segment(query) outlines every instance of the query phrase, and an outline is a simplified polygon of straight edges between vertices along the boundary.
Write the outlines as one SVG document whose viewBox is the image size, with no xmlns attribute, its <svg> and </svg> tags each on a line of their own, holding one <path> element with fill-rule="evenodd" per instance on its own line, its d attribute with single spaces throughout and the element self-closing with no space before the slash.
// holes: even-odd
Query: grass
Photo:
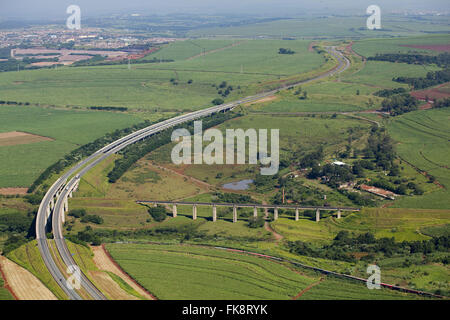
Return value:
<svg viewBox="0 0 450 320">
<path fill-rule="evenodd" d="M 207 52 L 213 50 L 221 49 L 233 44 L 236 41 L 224 40 L 213 40 L 198 39 L 194 40 L 177 41 L 172 43 L 160 50 L 147 56 L 143 60 L 153 59 L 153 58 L 179 61 L 180 60 L 185 60 L 200 54 L 204 50 Z"/>
<path fill-rule="evenodd" d="M 301 296 L 299 300 L 401 300 L 405 299 L 409 300 L 420 299 L 418 296 L 396 292 L 388 289 L 370 290 L 364 284 L 332 278 L 328 278 L 315 286 Z"/>
<path fill-rule="evenodd" d="M 260 300 L 273 299 L 292 299 L 305 290 L 299 299 L 352 299 L 357 300 L 390 299 L 415 299 L 416 296 L 394 292 L 386 289 L 369 291 L 364 284 L 328 277 L 321 281 L 318 274 L 300 269 L 295 270 L 288 265 L 247 255 L 237 254 L 212 248 L 184 245 L 124 244 L 108 244 L 107 248 L 115 260 L 135 279 L 142 285 L 153 292 L 159 299 L 175 299 L 211 300 L 248 299 Z"/>
<path fill-rule="evenodd" d="M 353 50 L 359 54 L 366 57 L 374 56 L 378 53 L 408 53 L 412 51 L 426 53 L 438 53 L 435 51 L 401 46 L 404 45 L 443 45 L 448 44 L 450 38 L 448 34 L 445 35 L 430 35 L 418 37 L 413 37 L 389 39 L 370 39 L 358 41 L 353 45 Z"/>
<path fill-rule="evenodd" d="M 15 107 L 7 106 L 0 106 L 0 132 L 21 131 L 52 138 L 54 141 L 46 141 L 30 144 L 7 146 L 0 147 L 0 187 L 27 187 L 39 176 L 42 171 L 69 152 L 78 147 L 117 129 L 128 127 L 142 121 L 136 117 L 126 114 L 106 112 L 71 110 L 65 110 L 27 106 L 28 107 L 19 106 Z"/>
<path fill-rule="evenodd" d="M 88 106 L 122 106 L 142 110 L 182 111 L 199 109 L 210 104 L 212 100 L 218 96 L 217 90 L 212 85 L 218 85 L 224 80 L 235 88 L 241 85 L 241 90 L 236 90 L 227 98 L 231 100 L 255 92 L 260 84 L 266 81 L 277 81 L 282 77 L 310 71 L 319 68 L 324 62 L 324 58 L 315 52 L 308 52 L 308 41 L 271 41 L 253 40 L 225 50 L 212 53 L 198 59 L 184 60 L 178 53 L 174 53 L 179 60 L 169 63 L 157 64 L 153 63 L 133 65 L 130 71 L 126 65 L 86 67 L 64 67 L 57 70 L 39 70 L 3 73 L 0 78 L 0 94 L 4 100 L 10 100 L 63 106 L 67 105 Z M 171 44 L 154 55 L 163 55 L 177 45 L 176 51 L 180 52 L 186 49 L 188 57 L 192 52 L 192 42 L 184 41 L 178 44 Z M 296 50 L 298 54 L 290 55 L 279 55 L 278 48 L 288 45 Z M 171 79 L 175 79 L 178 85 L 172 84 Z M 206 46 L 207 41 L 203 40 L 201 45 Z M 213 40 L 211 47 L 217 46 Z M 189 80 L 194 81 L 188 85 Z"/>
<path fill-rule="evenodd" d="M 420 208 L 439 208 L 448 209 L 450 206 L 448 190 L 450 186 L 449 162 L 450 156 L 449 146 L 450 128 L 448 125 L 448 120 L 450 113 L 448 109 L 418 111 L 396 117 L 387 124 L 388 131 L 398 143 L 397 147 L 397 151 L 400 157 L 413 165 L 422 171 L 434 176 L 445 188 L 435 192 L 412 198 L 403 198 L 393 204 L 397 207 Z"/>
<path fill-rule="evenodd" d="M 336 112 L 359 111 L 368 109 L 367 104 L 370 99 L 376 102 L 378 99 L 367 95 L 373 92 L 373 88 L 368 87 L 363 85 L 338 82 L 321 82 L 308 85 L 302 86 L 302 93 L 295 95 L 296 89 L 288 92 L 282 92 L 277 95 L 277 100 L 260 104 L 253 104 L 252 111 L 261 112 L 271 112 L 275 113 L 280 112 Z M 305 90 L 307 92 L 308 98 L 304 100 L 299 99 Z M 356 95 L 358 89 L 361 95 Z"/>
<path fill-rule="evenodd" d="M 264 115 L 254 113 L 240 118 L 225 122 L 217 127 L 223 132 L 227 129 L 233 129 L 240 128 L 244 130 L 252 128 L 256 130 L 263 129 L 280 129 L 280 150 L 281 158 L 291 156 L 296 153 L 304 154 L 314 150 L 320 145 L 323 145 L 327 154 L 334 155 L 338 150 L 342 150 L 347 140 L 349 128 L 353 128 L 354 132 L 361 132 L 360 137 L 364 136 L 364 130 L 371 125 L 366 122 L 339 116 L 335 119 L 331 119 L 330 116 L 304 117 L 276 115 Z M 158 163 L 180 171 L 187 175 L 208 183 L 216 187 L 220 187 L 225 183 L 239 180 L 243 178 L 253 178 L 260 172 L 256 166 L 242 165 L 203 165 L 175 166 L 170 164 L 171 162 L 169 155 L 173 144 L 171 144 L 158 149 L 150 154 L 148 158 Z M 217 176 L 217 172 L 222 172 L 222 176 Z M 251 189 L 248 191 L 255 191 Z"/>
<path fill-rule="evenodd" d="M 421 20 L 412 19 L 407 17 L 384 15 L 382 21 L 383 30 L 375 31 L 367 30 L 366 25 L 367 16 L 323 17 L 310 17 L 298 19 L 281 19 L 273 21 L 256 23 L 251 23 L 242 26 L 228 27 L 220 27 L 204 29 L 196 29 L 187 33 L 191 36 L 211 36 L 234 37 L 250 37 L 261 36 L 278 38 L 282 37 L 313 38 L 328 38 L 328 39 L 345 37 L 352 38 L 383 37 L 420 35 L 424 35 L 426 31 L 449 31 L 447 20 L 443 17 L 432 17 Z M 350 11 L 355 8 L 349 8 Z"/>
<path fill-rule="evenodd" d="M 122 268 L 146 288 L 150 290 L 160 299 L 224 300 L 235 299 L 288 299 L 296 294 L 316 279 L 298 274 L 279 264 L 253 257 L 241 256 L 212 249 L 183 246 L 131 245 L 108 244 L 107 248 L 115 260 L 120 264 Z"/>
<path fill-rule="evenodd" d="M 109 276 L 120 286 L 120 288 L 129 294 L 138 298 L 142 300 L 146 300 L 138 293 L 126 282 L 123 279 L 112 272 L 106 271 Z"/>
<path fill-rule="evenodd" d="M 424 77 L 429 72 L 439 70 L 441 69 L 434 66 L 411 65 L 402 63 L 395 63 L 379 61 L 367 61 L 365 67 L 359 72 L 351 75 L 347 75 L 342 78 L 342 81 L 352 83 L 371 86 L 379 90 L 383 88 L 397 88 L 401 87 L 408 88 L 408 86 L 404 84 L 391 81 L 395 77 L 401 76 L 408 77 Z"/>
<path fill-rule="evenodd" d="M 421 228 L 427 228 L 433 226 L 439 226 L 447 223 L 450 219 L 448 210 L 417 209 L 365 208 L 361 212 L 348 215 L 339 220 L 333 218 L 323 219 L 318 223 L 308 219 L 301 219 L 297 222 L 291 219 L 282 218 L 276 221 L 271 223 L 275 231 L 283 235 L 287 240 L 292 241 L 298 240 L 316 243 L 327 243 L 333 239 L 339 231 L 346 230 L 357 234 L 361 233 L 370 232 L 374 234 L 377 238 L 386 237 L 394 237 L 396 241 L 410 241 L 431 239 L 421 232 Z"/>
</svg>

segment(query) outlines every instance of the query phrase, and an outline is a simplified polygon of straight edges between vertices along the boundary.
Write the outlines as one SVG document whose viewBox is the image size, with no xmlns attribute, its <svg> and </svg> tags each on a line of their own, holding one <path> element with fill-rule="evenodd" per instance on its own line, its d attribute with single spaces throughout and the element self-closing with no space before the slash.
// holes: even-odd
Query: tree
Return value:
<svg viewBox="0 0 450 320">
<path fill-rule="evenodd" d="M 155 207 L 152 207 L 148 209 L 149 214 L 150 214 L 155 221 L 160 222 L 164 221 L 167 217 L 166 209 L 162 206 L 157 205 L 159 206 Z"/>
<path fill-rule="evenodd" d="M 211 102 L 215 105 L 220 105 L 224 103 L 224 100 L 220 98 L 217 98 L 215 99 Z"/>
<path fill-rule="evenodd" d="M 259 228 L 263 227 L 265 222 L 263 218 L 259 216 L 260 217 L 250 217 L 248 220 L 248 227 L 251 228 Z"/>
</svg>

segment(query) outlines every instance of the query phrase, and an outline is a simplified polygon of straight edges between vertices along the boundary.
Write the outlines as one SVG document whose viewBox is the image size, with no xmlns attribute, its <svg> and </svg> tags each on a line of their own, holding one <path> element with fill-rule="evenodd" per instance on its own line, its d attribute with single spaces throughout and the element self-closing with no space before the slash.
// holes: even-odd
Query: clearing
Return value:
<svg viewBox="0 0 450 320">
<path fill-rule="evenodd" d="M 35 143 L 43 141 L 53 141 L 53 139 L 46 137 L 41 136 L 23 132 L 15 131 L 10 132 L 0 133 L 0 147 L 3 146 L 10 146 L 15 145 Z"/>
</svg>

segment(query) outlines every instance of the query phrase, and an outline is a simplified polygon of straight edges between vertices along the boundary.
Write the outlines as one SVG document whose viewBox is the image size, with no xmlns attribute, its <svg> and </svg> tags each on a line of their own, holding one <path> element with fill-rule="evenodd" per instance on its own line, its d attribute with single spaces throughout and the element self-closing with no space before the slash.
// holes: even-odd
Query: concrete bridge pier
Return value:
<svg viewBox="0 0 450 320">
<path fill-rule="evenodd" d="M 299 210 L 297 207 L 295 210 L 295 221 L 298 221 L 299 219 Z"/>
<path fill-rule="evenodd" d="M 237 221 L 237 207 L 235 206 L 233 206 L 233 223 L 236 223 Z"/>
<path fill-rule="evenodd" d="M 73 191 L 74 190 L 70 191 L 69 196 L 68 194 L 69 198 L 71 198 L 73 197 Z"/>
<path fill-rule="evenodd" d="M 274 220 L 277 220 L 278 218 L 278 208 L 275 208 L 274 211 Z"/>
<path fill-rule="evenodd" d="M 174 218 L 177 217 L 177 205 L 173 205 L 173 216 Z"/>
<path fill-rule="evenodd" d="M 256 206 L 254 207 L 253 216 L 256 218 L 258 215 L 258 210 Z"/>
<path fill-rule="evenodd" d="M 337 215 L 337 219 L 341 219 L 341 210 L 338 210 Z"/>
<path fill-rule="evenodd" d="M 216 205 L 213 205 L 213 222 L 216 222 L 217 220 L 217 209 Z"/>
<path fill-rule="evenodd" d="M 67 212 L 68 210 L 68 201 L 67 196 L 64 200 L 63 208 L 63 212 Z"/>
<path fill-rule="evenodd" d="M 195 205 L 193 205 L 193 220 L 196 220 L 197 218 L 197 206 Z"/>
<path fill-rule="evenodd" d="M 54 201 L 54 197 L 52 197 L 50 202 L 49 206 L 52 210 L 54 207 L 54 203 L 55 205 Z"/>
<path fill-rule="evenodd" d="M 49 207 L 48 205 L 46 212 L 46 218 L 48 219 L 51 213 L 50 205 Z"/>
<path fill-rule="evenodd" d="M 316 222 L 319 222 L 320 220 L 320 211 L 318 208 L 316 211 Z"/>
</svg>

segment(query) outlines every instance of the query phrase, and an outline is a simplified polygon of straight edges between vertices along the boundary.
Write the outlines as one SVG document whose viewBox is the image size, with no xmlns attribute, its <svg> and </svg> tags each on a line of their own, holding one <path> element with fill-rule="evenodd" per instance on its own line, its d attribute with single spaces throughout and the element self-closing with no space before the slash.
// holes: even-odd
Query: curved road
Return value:
<svg viewBox="0 0 450 320">
<path fill-rule="evenodd" d="M 82 176 L 100 162 L 130 145 L 147 138 L 162 131 L 183 123 L 207 116 L 215 113 L 228 111 L 241 104 L 257 101 L 285 89 L 291 88 L 331 76 L 344 71 L 350 66 L 350 61 L 333 47 L 326 47 L 327 52 L 338 60 L 338 66 L 314 78 L 302 81 L 298 83 L 278 89 L 248 97 L 237 101 L 175 117 L 150 126 L 135 132 L 116 141 L 104 147 L 74 166 L 53 184 L 45 195 L 40 205 L 36 220 L 36 236 L 39 250 L 44 262 L 54 279 L 71 300 L 83 300 L 79 290 L 73 289 L 71 285 L 67 283 L 66 277 L 55 262 L 47 240 L 47 231 L 50 225 L 50 217 L 56 247 L 62 260 L 66 266 L 77 266 L 66 244 L 63 236 L 62 225 L 64 217 L 65 205 L 68 197 L 76 188 Z M 107 299 L 89 280 L 81 271 L 80 283 L 84 292 L 88 294 L 92 299 L 101 300 Z"/>
</svg>

